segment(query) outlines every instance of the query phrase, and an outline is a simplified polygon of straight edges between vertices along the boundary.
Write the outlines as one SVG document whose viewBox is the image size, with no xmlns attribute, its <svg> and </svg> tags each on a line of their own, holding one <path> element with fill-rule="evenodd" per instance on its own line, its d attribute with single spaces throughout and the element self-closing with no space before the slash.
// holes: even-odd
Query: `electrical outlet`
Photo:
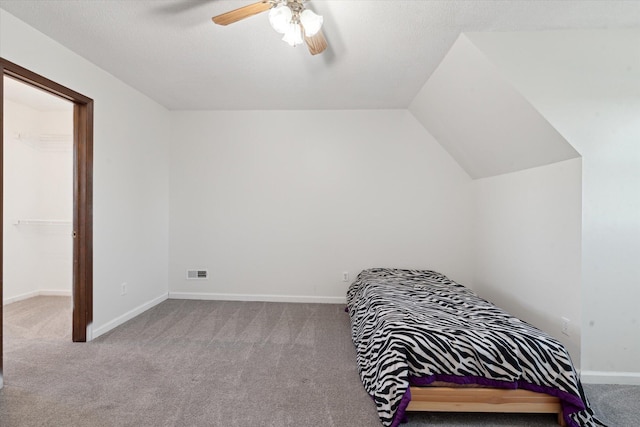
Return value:
<svg viewBox="0 0 640 427">
<path fill-rule="evenodd" d="M 121 284 L 121 295 L 124 296 L 127 292 L 127 284 L 126 282 Z"/>
<path fill-rule="evenodd" d="M 570 319 L 566 318 L 567 317 L 562 317 L 561 320 L 561 333 L 567 336 L 570 336 L 569 329 L 570 323 Z"/>
<path fill-rule="evenodd" d="M 342 281 L 344 282 L 348 282 L 349 280 L 349 272 L 346 271 L 342 273 Z"/>
</svg>

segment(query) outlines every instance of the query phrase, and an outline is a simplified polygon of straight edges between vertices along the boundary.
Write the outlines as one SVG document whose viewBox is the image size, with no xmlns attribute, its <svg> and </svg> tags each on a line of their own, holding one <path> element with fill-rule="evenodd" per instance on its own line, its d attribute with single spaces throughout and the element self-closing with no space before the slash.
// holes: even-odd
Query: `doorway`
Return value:
<svg viewBox="0 0 640 427">
<path fill-rule="evenodd" d="M 26 84 L 40 89 L 73 103 L 73 176 L 72 243 L 72 299 L 73 303 L 72 316 L 72 341 L 77 342 L 85 342 L 91 339 L 91 328 L 93 313 L 93 302 L 92 222 L 93 188 L 92 174 L 93 164 L 93 100 L 59 84 L 0 57 L 0 75 L 7 76 Z M 3 195 L 4 179 L 4 110 L 3 103 L 0 104 L 0 224 L 4 217 Z M 3 384 L 2 311 L 2 304 L 0 304 L 0 388 Z M 3 297 L 3 265 L 0 261 L 0 301 Z M 0 260 L 3 258 L 3 231 L 0 227 Z M 0 87 L 0 98 L 4 100 L 4 83 Z"/>
</svg>

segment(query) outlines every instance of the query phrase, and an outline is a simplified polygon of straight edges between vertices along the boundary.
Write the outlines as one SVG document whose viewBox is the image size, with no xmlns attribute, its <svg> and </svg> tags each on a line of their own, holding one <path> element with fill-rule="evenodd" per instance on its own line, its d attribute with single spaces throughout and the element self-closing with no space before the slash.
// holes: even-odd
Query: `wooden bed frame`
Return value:
<svg viewBox="0 0 640 427">
<path fill-rule="evenodd" d="M 520 389 L 478 388 L 430 387 L 415 387 L 410 387 L 411 400 L 405 411 L 459 412 L 489 412 L 512 413 L 556 413 L 559 426 L 566 426 L 559 398 L 545 394 Z"/>
</svg>

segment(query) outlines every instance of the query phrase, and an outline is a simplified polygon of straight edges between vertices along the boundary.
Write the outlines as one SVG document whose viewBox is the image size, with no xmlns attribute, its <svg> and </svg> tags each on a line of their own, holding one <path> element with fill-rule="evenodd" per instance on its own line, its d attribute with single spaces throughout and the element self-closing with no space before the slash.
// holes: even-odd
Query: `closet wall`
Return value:
<svg viewBox="0 0 640 427">
<path fill-rule="evenodd" d="M 72 197 L 73 174 L 72 137 L 73 124 L 72 103 L 64 110 L 47 111 L 33 108 L 26 104 L 5 98 L 4 103 L 4 249 L 3 255 L 4 275 L 4 304 L 39 295 L 71 295 L 72 283 Z"/>
</svg>

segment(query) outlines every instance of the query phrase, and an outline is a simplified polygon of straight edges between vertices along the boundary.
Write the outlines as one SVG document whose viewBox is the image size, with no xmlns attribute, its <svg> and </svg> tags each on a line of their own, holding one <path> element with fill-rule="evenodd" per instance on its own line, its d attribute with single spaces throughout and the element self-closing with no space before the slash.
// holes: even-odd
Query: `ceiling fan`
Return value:
<svg viewBox="0 0 640 427">
<path fill-rule="evenodd" d="M 296 46 L 305 42 L 312 56 L 321 53 L 327 48 L 327 42 L 321 30 L 323 18 L 304 6 L 307 0 L 263 0 L 222 14 L 212 18 L 213 22 L 219 25 L 227 25 L 269 10 L 269 21 L 274 30 L 284 35 L 282 40 L 293 46 Z"/>
</svg>

